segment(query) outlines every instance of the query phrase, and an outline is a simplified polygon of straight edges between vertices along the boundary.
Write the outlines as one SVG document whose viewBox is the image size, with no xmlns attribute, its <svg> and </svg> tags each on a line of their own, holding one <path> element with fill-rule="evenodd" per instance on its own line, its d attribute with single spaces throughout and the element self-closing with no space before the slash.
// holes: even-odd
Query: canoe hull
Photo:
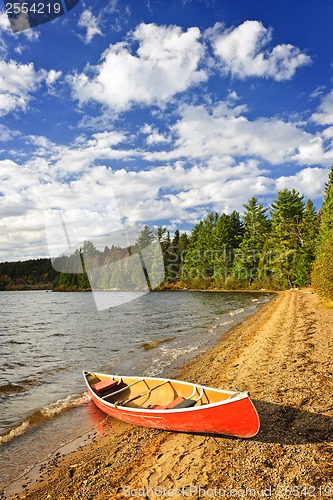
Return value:
<svg viewBox="0 0 333 500">
<path fill-rule="evenodd" d="M 135 408 L 115 405 L 104 400 L 94 392 L 85 378 L 88 389 L 92 400 L 98 408 L 106 414 L 121 421 L 141 426 L 149 427 L 163 430 L 183 432 L 219 434 L 244 438 L 249 438 L 255 436 L 259 430 L 260 425 L 258 415 L 254 406 L 247 393 L 241 393 L 228 401 L 223 401 L 191 408 L 182 409 L 154 410 L 146 408 Z"/>
<path fill-rule="evenodd" d="M 121 421 L 137 425 L 170 431 L 219 434 L 244 438 L 249 438 L 255 436 L 259 430 L 259 419 L 256 411 L 250 399 L 246 398 L 225 404 L 217 405 L 207 405 L 207 407 L 203 407 L 181 410 L 158 411 L 129 409 L 116 407 L 103 401 L 90 391 L 91 397 L 96 406 L 105 413 Z"/>
</svg>

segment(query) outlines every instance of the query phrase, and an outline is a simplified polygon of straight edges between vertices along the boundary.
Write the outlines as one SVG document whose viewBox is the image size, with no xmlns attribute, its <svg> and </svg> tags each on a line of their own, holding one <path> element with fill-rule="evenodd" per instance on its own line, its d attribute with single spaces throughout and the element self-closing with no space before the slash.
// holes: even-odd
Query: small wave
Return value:
<svg viewBox="0 0 333 500">
<path fill-rule="evenodd" d="M 163 343 L 174 341 L 175 337 L 171 337 L 173 338 L 168 338 L 154 341 L 149 343 L 145 343 L 141 345 L 140 344 L 140 348 L 144 348 L 146 350 L 150 350 L 158 347 Z"/>
<path fill-rule="evenodd" d="M 0 387 L 0 396 L 6 396 L 12 394 L 21 393 L 19 392 L 24 392 L 26 389 L 20 385 L 16 384 L 8 383 L 1 386 Z"/>
<path fill-rule="evenodd" d="M 200 345 L 192 344 L 194 345 L 181 347 L 174 349 L 169 349 L 164 352 L 168 355 L 161 358 L 155 358 L 150 365 L 149 369 L 147 371 L 147 376 L 159 376 L 165 369 L 169 367 L 181 357 L 190 354 L 195 351 L 198 351 Z M 164 349 L 162 346 L 162 350 Z"/>
<path fill-rule="evenodd" d="M 21 424 L 13 429 L 12 429 L 6 434 L 0 436 L 0 446 L 5 444 L 24 433 L 28 428 L 29 426 L 29 420 L 25 421 Z"/>
<path fill-rule="evenodd" d="M 84 393 L 79 395 L 73 395 L 61 400 L 59 400 L 47 406 L 40 410 L 40 412 L 43 418 L 51 418 L 71 408 L 81 406 L 91 400 L 88 393 Z"/>
<path fill-rule="evenodd" d="M 26 366 L 26 363 L 22 361 L 23 362 L 18 361 L 16 362 L 5 362 L 2 367 L 4 371 L 5 370 L 9 369 L 10 370 L 17 368 L 18 367 Z"/>
<path fill-rule="evenodd" d="M 50 404 L 39 410 L 37 410 L 32 414 L 23 422 L 6 433 L 0 436 L 0 446 L 9 442 L 22 434 L 32 427 L 39 425 L 48 420 L 55 417 L 60 414 L 71 409 L 85 404 L 90 401 L 90 395 L 86 392 L 79 395 L 71 395 L 66 398 Z"/>
<path fill-rule="evenodd" d="M 231 319 L 227 319 L 219 323 L 220 326 L 224 326 L 225 325 L 230 324 L 234 321 Z"/>
<path fill-rule="evenodd" d="M 38 386 L 42 384 L 42 382 L 36 379 L 30 380 L 32 379 L 23 379 L 25 380 L 20 380 L 14 383 L 8 382 L 0 386 L 0 396 L 11 396 L 9 395 L 25 392 L 29 390 L 34 387 Z"/>
<path fill-rule="evenodd" d="M 20 341 L 14 340 L 10 340 L 6 342 L 9 344 L 14 345 L 30 345 L 33 343 L 26 341 Z"/>
<path fill-rule="evenodd" d="M 244 308 L 241 308 L 237 309 L 233 311 L 230 312 L 229 315 L 232 316 L 239 314 L 243 312 L 244 312 Z"/>
</svg>

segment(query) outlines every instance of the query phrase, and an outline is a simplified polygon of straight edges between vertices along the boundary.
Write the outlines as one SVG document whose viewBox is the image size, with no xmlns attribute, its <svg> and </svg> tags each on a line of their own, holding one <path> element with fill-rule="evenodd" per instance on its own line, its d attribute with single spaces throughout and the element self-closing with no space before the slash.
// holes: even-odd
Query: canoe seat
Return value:
<svg viewBox="0 0 333 500">
<path fill-rule="evenodd" d="M 181 396 L 178 396 L 177 398 L 167 405 L 164 406 L 160 405 L 153 405 L 148 408 L 152 409 L 178 409 L 191 407 L 195 405 L 197 401 L 189 399 L 186 399 Z"/>
<path fill-rule="evenodd" d="M 174 406 L 173 407 L 174 409 L 178 409 L 185 408 L 193 407 L 197 402 L 196 400 L 186 399 L 184 399 L 184 400 L 180 402 Z"/>
<path fill-rule="evenodd" d="M 91 385 L 91 387 L 95 392 L 100 393 L 105 392 L 105 391 L 113 388 L 118 385 L 118 381 L 114 380 L 106 379 L 108 380 L 102 380 L 96 383 Z"/>
</svg>

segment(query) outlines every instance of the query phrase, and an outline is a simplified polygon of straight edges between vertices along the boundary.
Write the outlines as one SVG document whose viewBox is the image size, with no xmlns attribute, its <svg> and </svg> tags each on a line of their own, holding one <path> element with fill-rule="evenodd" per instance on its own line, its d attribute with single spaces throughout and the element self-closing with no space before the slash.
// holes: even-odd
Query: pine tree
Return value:
<svg viewBox="0 0 333 500">
<path fill-rule="evenodd" d="M 227 278 L 232 261 L 231 238 L 231 221 L 229 215 L 223 213 L 217 218 L 212 238 L 212 244 L 214 252 L 214 273 L 213 277 L 216 286 L 222 286 Z"/>
<path fill-rule="evenodd" d="M 155 236 L 149 226 L 145 225 L 138 238 L 136 243 L 134 247 L 135 253 L 130 259 L 131 267 L 136 260 L 135 255 L 137 256 L 140 262 L 141 266 L 137 265 L 137 269 L 134 269 L 133 273 L 127 273 L 132 278 L 128 281 L 128 285 L 130 285 L 129 281 L 134 282 L 138 289 L 145 289 L 147 285 L 150 291 L 152 288 L 149 275 L 149 269 L 150 265 L 149 258 L 146 258 L 147 262 L 146 264 L 144 257 L 144 253 L 147 257 L 147 252 L 150 253 L 150 248 L 155 239 Z"/>
<path fill-rule="evenodd" d="M 232 260 L 234 259 L 235 250 L 239 247 L 242 238 L 244 233 L 244 226 L 239 213 L 234 210 L 230 215 L 230 227 L 229 246 L 231 250 Z"/>
<path fill-rule="evenodd" d="M 157 234 L 159 243 L 161 248 L 164 264 L 165 276 L 167 280 L 172 279 L 172 269 L 173 259 L 171 245 L 171 240 L 169 231 L 165 228 L 158 228 Z"/>
<path fill-rule="evenodd" d="M 264 279 L 264 275 L 261 264 L 264 259 L 264 250 L 266 242 L 270 232 L 270 222 L 268 221 L 266 213 L 268 209 L 259 204 L 256 198 L 252 196 L 246 205 L 244 203 L 245 212 L 243 216 L 244 230 L 244 234 L 238 250 L 236 252 L 233 269 L 235 278 L 241 281 L 244 281 L 250 284 L 255 280 L 260 280 Z"/>
<path fill-rule="evenodd" d="M 138 250 L 142 250 L 144 248 L 148 246 L 153 242 L 155 238 L 153 233 L 149 226 L 145 225 L 138 237 L 135 245 Z"/>
<path fill-rule="evenodd" d="M 333 232 L 326 238 L 325 244 L 323 242 L 320 247 L 320 252 L 318 252 L 316 258 L 312 274 L 312 283 L 319 294 L 323 297 L 329 299 L 333 299 Z"/>
<path fill-rule="evenodd" d="M 186 255 L 188 251 L 189 243 L 189 238 L 186 232 L 185 232 L 181 234 L 180 233 L 178 244 L 178 278 L 180 278 L 183 282 L 184 278 L 184 263 Z"/>
<path fill-rule="evenodd" d="M 214 271 L 214 269 L 213 232 L 218 215 L 211 213 L 206 216 L 205 220 L 194 226 L 190 240 L 189 239 L 188 251 L 185 258 L 183 267 L 185 276 L 185 279 L 198 280 L 195 285 L 204 286 L 205 282 L 208 287 Z"/>
<path fill-rule="evenodd" d="M 316 253 L 316 257 L 312 275 L 312 283 L 320 295 L 333 300 L 333 168 L 332 166 L 329 176 L 328 183 L 325 184 L 325 190 L 323 204 L 320 213 L 320 222 L 318 242 Z"/>
<path fill-rule="evenodd" d="M 316 253 L 316 249 L 319 227 L 319 222 L 315 208 L 310 198 L 306 203 L 301 226 L 301 246 L 297 257 L 296 266 L 296 284 L 299 286 L 307 285 L 311 283 L 311 273 Z"/>
<path fill-rule="evenodd" d="M 166 275 L 169 280 L 174 281 L 179 279 L 179 275 L 181 259 L 180 257 L 179 250 L 180 234 L 178 229 L 174 232 L 174 236 L 169 246 L 168 251 L 168 262 L 167 271 Z"/>
<path fill-rule="evenodd" d="M 320 252 L 320 246 L 325 244 L 327 240 L 331 238 L 331 234 L 333 230 L 333 168 L 332 166 L 329 176 L 328 181 L 325 186 L 324 198 L 322 208 L 319 213 L 320 227 L 318 242 L 318 249 Z"/>
<path fill-rule="evenodd" d="M 278 192 L 277 198 L 271 206 L 272 231 L 270 241 L 269 252 L 267 255 L 268 262 L 266 264 L 277 286 L 290 287 L 294 286 L 296 282 L 296 264 L 301 244 L 301 231 L 304 209 L 303 197 L 299 192 L 294 189 L 286 189 Z"/>
</svg>

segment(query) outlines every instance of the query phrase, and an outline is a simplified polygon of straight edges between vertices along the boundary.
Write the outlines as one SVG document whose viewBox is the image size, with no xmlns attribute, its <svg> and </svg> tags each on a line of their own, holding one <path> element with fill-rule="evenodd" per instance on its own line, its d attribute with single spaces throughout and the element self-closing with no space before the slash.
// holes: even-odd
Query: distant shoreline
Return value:
<svg viewBox="0 0 333 500">
<path fill-rule="evenodd" d="M 205 292 L 214 293 L 221 292 L 228 293 L 226 292 L 235 293 L 277 293 L 282 290 L 266 289 L 221 289 L 213 288 L 215 289 L 197 288 L 173 288 L 167 287 L 150 291 L 154 293 L 165 292 Z M 41 286 L 34 285 L 30 286 L 24 287 L 19 287 L 2 290 L 0 288 L 0 292 L 9 292 L 32 291 L 47 291 L 57 293 L 91 293 L 95 291 L 106 292 L 123 292 L 127 290 L 106 289 L 100 290 L 55 290 L 50 286 Z M 136 292 L 140 290 L 134 290 Z"/>
</svg>

